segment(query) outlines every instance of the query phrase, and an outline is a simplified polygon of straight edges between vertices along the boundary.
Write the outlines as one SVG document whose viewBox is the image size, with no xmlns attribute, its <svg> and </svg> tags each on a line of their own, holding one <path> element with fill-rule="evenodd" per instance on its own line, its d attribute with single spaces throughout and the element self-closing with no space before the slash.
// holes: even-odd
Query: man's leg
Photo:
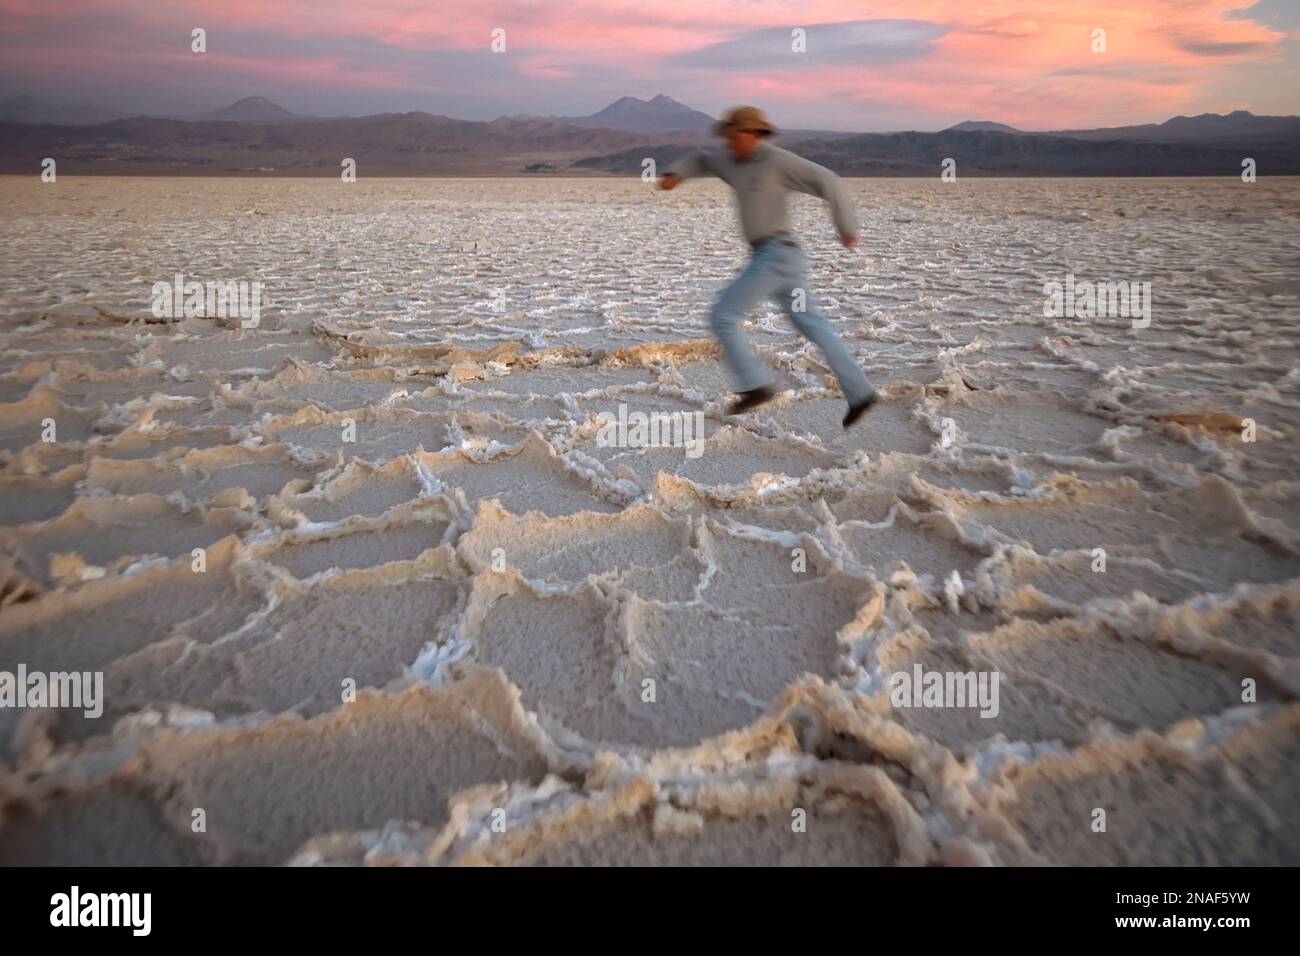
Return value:
<svg viewBox="0 0 1300 956">
<path fill-rule="evenodd" d="M 761 301 L 773 295 L 780 284 L 780 277 L 771 269 L 767 254 L 770 250 L 765 245 L 753 254 L 747 266 L 718 297 L 711 311 L 710 324 L 722 347 L 735 389 L 739 392 L 749 392 L 769 385 L 772 381 L 755 357 L 741 326 L 745 314 Z"/>
<path fill-rule="evenodd" d="M 837 379 L 850 408 L 856 408 L 876 393 L 862 369 L 831 326 L 823 313 L 817 308 L 807 284 L 802 252 L 796 247 L 782 245 L 783 262 L 781 271 L 785 279 L 777 293 L 782 308 L 799 331 L 819 348 Z"/>
</svg>

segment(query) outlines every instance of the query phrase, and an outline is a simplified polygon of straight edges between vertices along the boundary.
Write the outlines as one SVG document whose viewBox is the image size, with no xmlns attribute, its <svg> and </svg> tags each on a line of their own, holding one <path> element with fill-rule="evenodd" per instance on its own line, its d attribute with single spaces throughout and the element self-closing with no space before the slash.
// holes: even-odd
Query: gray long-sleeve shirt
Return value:
<svg viewBox="0 0 1300 956">
<path fill-rule="evenodd" d="M 820 197 L 830 204 L 833 221 L 841 238 L 858 235 L 858 224 L 855 212 L 838 177 L 826 168 L 769 143 L 761 142 L 756 150 L 747 160 L 738 162 L 727 151 L 697 150 L 679 159 L 666 170 L 665 175 L 676 175 L 683 180 L 708 174 L 718 177 L 733 187 L 737 196 L 742 230 L 750 244 L 790 227 L 785 195 L 792 190 Z"/>
</svg>

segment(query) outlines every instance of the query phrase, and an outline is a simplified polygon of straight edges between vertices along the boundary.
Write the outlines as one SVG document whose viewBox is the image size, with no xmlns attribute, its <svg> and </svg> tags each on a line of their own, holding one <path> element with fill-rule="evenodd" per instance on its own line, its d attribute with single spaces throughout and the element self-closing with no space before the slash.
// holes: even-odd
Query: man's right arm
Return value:
<svg viewBox="0 0 1300 956">
<path fill-rule="evenodd" d="M 709 162 L 708 155 L 702 150 L 694 150 L 681 157 L 670 165 L 661 179 L 661 188 L 672 189 L 677 183 L 686 179 L 708 174 L 715 174 Z"/>
</svg>

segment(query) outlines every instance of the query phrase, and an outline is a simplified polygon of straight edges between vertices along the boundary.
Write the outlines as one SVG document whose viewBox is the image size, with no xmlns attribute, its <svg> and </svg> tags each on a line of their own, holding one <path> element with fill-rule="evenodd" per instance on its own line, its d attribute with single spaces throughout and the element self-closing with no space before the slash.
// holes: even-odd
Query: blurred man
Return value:
<svg viewBox="0 0 1300 956">
<path fill-rule="evenodd" d="M 858 243 L 856 217 L 838 179 L 831 171 L 766 141 L 777 131 L 758 108 L 743 106 L 733 109 L 715 126 L 715 132 L 726 138 L 727 152 L 695 151 L 671 165 L 659 183 L 661 189 L 672 190 L 683 180 L 707 174 L 716 175 L 736 190 L 742 229 L 753 251 L 747 267 L 723 292 L 712 309 L 710 324 L 721 343 L 739 399 L 729 408 L 732 415 L 756 408 L 776 395 L 770 377 L 755 358 L 741 326 L 744 314 L 764 298 L 775 297 L 800 333 L 819 347 L 837 378 L 849 407 L 842 423 L 847 429 L 877 401 L 877 395 L 860 367 L 814 303 L 807 286 L 805 257 L 789 227 L 785 195 L 792 190 L 826 199 L 842 244 L 850 250 Z"/>
</svg>

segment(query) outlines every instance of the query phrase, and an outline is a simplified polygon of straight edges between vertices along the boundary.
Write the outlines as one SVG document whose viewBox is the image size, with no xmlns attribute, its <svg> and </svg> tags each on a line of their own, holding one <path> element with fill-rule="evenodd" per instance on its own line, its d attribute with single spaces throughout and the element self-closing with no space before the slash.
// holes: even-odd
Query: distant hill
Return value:
<svg viewBox="0 0 1300 956">
<path fill-rule="evenodd" d="M 354 118 L 239 121 L 208 119 L 197 121 L 136 117 L 83 127 L 0 123 L 0 172 L 38 171 L 42 156 L 59 156 L 59 173 L 164 175 L 173 174 L 338 175 L 342 158 L 356 158 L 359 175 L 496 175 L 525 173 L 529 167 L 567 169 L 576 158 L 676 140 L 701 145 L 708 134 L 681 131 L 657 134 L 575 126 L 547 119 L 501 119 L 490 122 L 467 121 L 421 112 L 378 114 Z"/>
<path fill-rule="evenodd" d="M 234 121 L 262 121 L 285 120 L 296 118 L 294 114 L 268 99 L 258 96 L 251 96 L 239 100 L 223 108 L 200 115 L 197 119 L 204 119 Z"/>
<path fill-rule="evenodd" d="M 965 121 L 948 128 L 952 130 L 973 132 L 982 131 L 996 131 L 1016 134 L 1024 132 L 1005 124 L 989 121 Z"/>
<path fill-rule="evenodd" d="M 1280 141 L 1300 135 L 1300 116 L 1257 116 L 1249 111 L 1239 110 L 1224 115 L 1208 113 L 1192 116 L 1176 116 L 1162 123 L 1120 127 L 1078 130 L 1061 130 L 1043 134 L 1090 140 L 1140 140 L 1161 142 L 1208 141 L 1230 140 L 1236 142 Z"/>
<path fill-rule="evenodd" d="M 1300 175 L 1300 134 L 1286 142 L 1244 153 L 1242 145 L 1228 142 L 1157 142 L 1138 140 L 1083 141 L 1058 135 L 949 130 L 938 133 L 869 134 L 830 141 L 811 141 L 799 144 L 800 153 L 845 175 L 937 175 L 944 158 L 955 158 L 957 176 L 1239 176 L 1243 155 L 1255 157 L 1261 175 Z"/>
<path fill-rule="evenodd" d="M 87 125 L 105 122 L 120 118 L 126 114 L 91 103 L 56 104 L 28 95 L 20 95 L 0 102 L 0 122 L 12 122 L 57 125 Z"/>
<path fill-rule="evenodd" d="M 632 96 L 622 97 L 596 113 L 584 116 L 538 116 L 527 114 L 500 117 L 497 122 L 504 120 L 522 122 L 543 120 L 585 128 L 604 128 L 637 132 L 656 132 L 674 130 L 706 131 L 711 129 L 716 121 L 713 117 L 685 105 L 661 93 L 648 101 Z"/>
<path fill-rule="evenodd" d="M 715 118 L 685 105 L 663 94 L 659 94 L 647 101 L 631 96 L 624 96 L 598 112 L 588 116 L 559 118 L 563 122 L 587 128 L 597 127 L 645 132 L 682 129 L 689 130 L 710 130 L 716 122 Z"/>
<path fill-rule="evenodd" d="M 61 174 L 339 175 L 341 159 L 355 158 L 361 176 L 528 175 L 540 172 L 588 175 L 637 175 L 648 156 L 662 165 L 689 148 L 720 145 L 711 132 L 712 119 L 663 95 L 647 101 L 627 96 L 591 117 L 571 119 L 524 116 L 504 117 L 488 122 L 463 120 L 422 112 L 387 113 L 347 118 L 298 117 L 262 97 L 249 97 L 195 120 L 133 116 L 102 121 L 92 109 L 80 123 L 0 121 L 0 172 L 35 174 L 43 157 L 58 156 Z M 1260 117 L 1242 113 L 1173 118 L 1165 123 L 1115 129 L 1029 133 L 988 121 L 969 121 L 944 131 L 861 134 L 784 130 L 776 141 L 842 174 L 856 176 L 937 176 L 943 159 L 956 159 L 958 176 L 1238 176 L 1244 156 L 1256 159 L 1259 176 L 1300 175 L 1300 117 Z M 27 97 L 4 103 L 14 117 L 49 116 L 46 105 Z M 694 128 L 626 129 L 623 125 L 689 122 Z"/>
<path fill-rule="evenodd" d="M 1139 140 L 1088 141 L 1056 135 L 949 129 L 938 133 L 911 132 L 846 136 L 833 139 L 807 139 L 787 144 L 795 152 L 846 176 L 909 176 L 938 177 L 944 159 L 955 159 L 957 178 L 987 176 L 1239 176 L 1243 155 L 1256 159 L 1260 175 L 1300 175 L 1300 134 L 1276 143 L 1253 143 L 1245 153 L 1245 145 L 1224 140 L 1205 142 L 1158 142 Z M 680 144 L 665 144 L 653 149 L 639 148 L 603 156 L 584 157 L 574 164 L 576 168 L 628 175 L 639 171 L 642 156 L 653 156 L 660 167 L 690 148 Z"/>
<path fill-rule="evenodd" d="M 571 117 L 550 117 L 556 121 L 586 128 L 605 128 L 644 132 L 659 132 L 675 130 L 686 130 L 711 133 L 717 121 L 713 116 L 695 109 L 660 93 L 648 101 L 631 96 L 622 97 L 596 113 L 587 116 Z M 788 139 L 819 138 L 834 138 L 850 134 L 826 130 L 782 128 L 781 134 Z M 523 116 L 514 119 L 536 118 Z"/>
<path fill-rule="evenodd" d="M 1254 141 L 1294 135 L 1300 128 L 1300 116 L 1258 116 L 1248 111 L 1240 110 L 1225 114 L 1206 113 L 1195 116 L 1176 116 L 1162 123 L 1103 128 L 1039 131 L 1035 135 L 1094 140 L 1140 140 L 1156 142 L 1204 141 L 1229 139 L 1235 141 Z M 1025 135 L 1024 130 L 993 121 L 964 121 L 945 130 L 972 132 L 991 131 Z"/>
</svg>

